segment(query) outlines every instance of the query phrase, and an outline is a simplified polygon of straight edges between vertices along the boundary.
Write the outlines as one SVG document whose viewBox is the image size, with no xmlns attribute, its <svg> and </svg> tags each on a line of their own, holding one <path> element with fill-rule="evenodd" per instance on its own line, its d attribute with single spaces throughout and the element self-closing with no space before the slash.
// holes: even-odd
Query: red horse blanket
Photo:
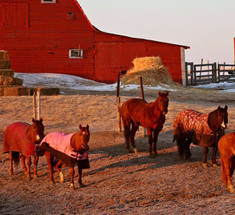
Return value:
<svg viewBox="0 0 235 215">
<path fill-rule="evenodd" d="M 179 127 L 185 130 L 186 131 L 193 131 L 198 135 L 196 136 L 206 135 L 210 135 L 212 134 L 212 130 L 210 128 L 208 124 L 208 119 L 209 113 L 204 114 L 193 110 L 192 110 L 189 109 L 182 112 L 181 112 L 175 117 L 173 126 L 174 130 L 178 127 Z"/>
<path fill-rule="evenodd" d="M 21 152 L 23 156 L 34 156 L 35 154 L 35 145 L 29 141 L 28 137 L 27 136 L 27 130 L 29 126 L 29 124 L 20 122 L 17 122 L 10 125 L 6 128 L 5 134 L 3 142 L 3 152 L 5 153 L 11 151 Z"/>
<path fill-rule="evenodd" d="M 70 157 L 74 158 L 77 160 L 83 160 L 88 159 L 88 153 L 87 151 L 82 154 L 80 154 L 74 151 L 72 147 L 70 145 L 70 140 L 73 135 L 74 135 L 73 133 L 69 134 L 67 134 L 59 132 L 53 132 L 46 135 L 41 142 L 40 145 L 45 142 L 46 143 L 52 148 L 69 156 Z"/>
</svg>

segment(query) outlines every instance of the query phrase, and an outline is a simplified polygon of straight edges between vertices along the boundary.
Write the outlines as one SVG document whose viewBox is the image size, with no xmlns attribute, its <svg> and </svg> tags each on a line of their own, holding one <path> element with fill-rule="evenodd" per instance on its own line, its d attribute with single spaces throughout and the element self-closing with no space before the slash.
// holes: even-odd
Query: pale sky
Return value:
<svg viewBox="0 0 235 215">
<path fill-rule="evenodd" d="M 195 63 L 200 63 L 202 57 L 205 63 L 208 59 L 211 62 L 230 63 L 234 63 L 234 43 L 233 39 L 235 36 L 235 0 L 78 0 L 78 1 L 92 25 L 105 32 L 146 39 L 183 45 L 191 47 L 185 53 L 186 61 L 191 61 Z"/>
</svg>

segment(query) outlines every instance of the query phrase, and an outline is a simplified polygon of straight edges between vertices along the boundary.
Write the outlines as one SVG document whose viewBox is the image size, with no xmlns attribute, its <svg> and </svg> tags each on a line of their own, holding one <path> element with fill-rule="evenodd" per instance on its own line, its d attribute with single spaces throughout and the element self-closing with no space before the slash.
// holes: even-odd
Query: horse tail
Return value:
<svg viewBox="0 0 235 215">
<path fill-rule="evenodd" d="M 18 166 L 20 161 L 20 153 L 18 152 L 13 151 L 11 152 L 12 158 L 13 160 L 15 165 Z"/>
</svg>

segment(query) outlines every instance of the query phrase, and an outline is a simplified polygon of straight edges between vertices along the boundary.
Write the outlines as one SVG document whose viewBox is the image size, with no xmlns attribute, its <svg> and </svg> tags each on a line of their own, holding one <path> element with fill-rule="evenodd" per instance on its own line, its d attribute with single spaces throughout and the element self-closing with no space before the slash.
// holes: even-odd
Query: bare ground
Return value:
<svg viewBox="0 0 235 215">
<path fill-rule="evenodd" d="M 100 92 L 99 95 L 89 92 L 67 92 L 71 95 L 49 96 L 42 97 L 42 115 L 45 127 L 45 134 L 54 131 L 75 132 L 80 124 L 89 124 L 91 129 L 90 152 L 89 156 L 91 168 L 83 171 L 83 182 L 88 186 L 78 189 L 77 174 L 75 180 L 75 191 L 69 189 L 70 181 L 69 169 L 66 167 L 62 169 L 65 175 L 65 183 L 61 184 L 57 172 L 55 176 L 56 184 L 52 185 L 49 180 L 47 165 L 45 158 L 41 156 L 38 167 L 39 178 L 28 181 L 22 171 L 22 165 L 14 170 L 15 176 L 9 176 L 9 163 L 8 154 L 0 154 L 0 214 L 235 214 L 235 195 L 229 193 L 222 183 L 220 166 L 203 168 L 201 164 L 203 147 L 191 146 L 192 160 L 188 162 L 183 161 L 178 158 L 176 144 L 172 142 L 172 122 L 177 113 L 187 108 L 191 108 L 203 112 L 209 112 L 220 106 L 228 105 L 229 120 L 227 132 L 235 131 L 235 94 L 212 90 L 200 90 L 187 88 L 174 92 L 170 92 L 169 112 L 163 129 L 159 136 L 158 143 L 158 150 L 159 156 L 155 158 L 148 158 L 148 149 L 147 138 L 144 138 L 142 128 L 136 135 L 137 148 L 141 151 L 137 154 L 126 154 L 123 134 L 117 131 L 117 111 L 115 93 Z M 32 97 L 0 97 L 0 126 L 0 140 L 2 141 L 6 126 L 17 121 L 31 122 L 32 116 Z M 153 101 L 157 96 L 157 91 L 146 92 L 146 100 Z M 137 96 L 140 92 L 132 91 L 122 96 L 122 102 L 133 96 Z M 209 163 L 211 163 L 211 149 L 208 156 Z M 220 165 L 219 152 L 216 159 Z"/>
</svg>

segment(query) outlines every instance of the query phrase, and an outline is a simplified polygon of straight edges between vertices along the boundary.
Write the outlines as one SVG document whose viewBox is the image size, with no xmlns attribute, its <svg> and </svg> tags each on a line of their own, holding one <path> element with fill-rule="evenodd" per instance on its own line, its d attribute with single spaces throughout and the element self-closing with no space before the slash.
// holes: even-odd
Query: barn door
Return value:
<svg viewBox="0 0 235 215">
<path fill-rule="evenodd" d="M 14 29 L 12 28 L 16 29 L 27 28 L 29 23 L 28 20 L 28 3 L 21 2 L 19 3 L 10 3 L 4 2 L 0 4 L 0 23 L 1 27 L 5 28 Z"/>
</svg>

